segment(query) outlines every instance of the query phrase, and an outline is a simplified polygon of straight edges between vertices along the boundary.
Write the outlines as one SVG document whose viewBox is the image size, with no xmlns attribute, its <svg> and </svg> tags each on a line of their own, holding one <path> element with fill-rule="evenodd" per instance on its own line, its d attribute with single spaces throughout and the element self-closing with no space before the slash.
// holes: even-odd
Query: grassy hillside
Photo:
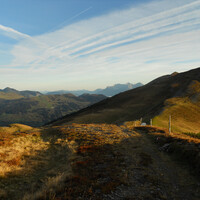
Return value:
<svg viewBox="0 0 200 200">
<path fill-rule="evenodd" d="M 7 93 L 0 91 L 0 99 L 5 99 L 9 100 L 14 99 L 18 99 L 23 98 L 23 96 L 19 94 L 13 93 Z"/>
<path fill-rule="evenodd" d="M 5 100 L 0 99 L 0 125 L 8 125 L 12 123 L 21 123 L 33 126 L 40 126 L 48 122 L 59 118 L 67 114 L 71 113 L 88 106 L 101 100 L 106 97 L 102 95 L 92 95 L 81 97 L 77 97 L 71 94 L 66 94 L 64 95 L 43 95 L 35 97 L 29 98 L 25 98 L 10 100 Z"/>
<path fill-rule="evenodd" d="M 26 91 L 19 91 L 12 88 L 6 87 L 8 88 L 6 88 L 2 90 L 0 88 L 0 99 L 8 99 L 6 100 L 10 99 L 8 100 L 14 99 L 18 99 L 26 97 L 27 98 L 37 96 L 43 95 L 39 92 L 35 91 L 24 90 Z"/>
<path fill-rule="evenodd" d="M 163 112 L 157 116 L 153 118 L 154 124 L 154 125 L 168 128 L 168 123 L 169 115 L 173 116 L 172 117 L 172 131 L 177 132 L 181 132 L 185 133 L 188 132 L 199 133 L 200 131 L 200 124 L 198 119 L 200 119 L 200 82 L 195 80 L 196 81 L 191 81 L 191 82 L 181 96 L 167 99 L 164 104 Z"/>
<path fill-rule="evenodd" d="M 164 200 L 168 199 L 187 200 L 196 200 L 200 198 L 199 187 L 199 180 L 194 178 L 190 173 L 191 171 L 197 178 L 200 174 L 199 149 L 200 140 L 187 136 L 184 137 L 176 134 L 168 135 L 164 130 L 153 127 L 133 127 L 129 125 L 118 126 L 113 124 L 79 124 L 34 128 L 19 124 L 15 124 L 8 127 L 0 127 L 0 200 L 56 200 L 60 199 L 64 200 L 91 199 L 95 200 L 104 199 L 114 199 L 118 200 L 123 199 L 147 199 L 152 200 L 157 199 Z M 173 160 L 166 154 L 168 151 L 170 156 L 175 156 Z M 162 146 L 167 144 L 167 149 Z"/>
<path fill-rule="evenodd" d="M 200 94 L 200 68 L 199 68 L 182 73 L 175 73 L 161 77 L 143 86 L 117 95 L 80 111 L 67 116 L 60 120 L 54 123 L 55 125 L 75 123 L 122 123 L 126 121 L 133 121 L 142 118 L 145 122 L 149 123 L 150 119 L 153 119 L 153 123 L 162 127 L 166 127 L 168 122 L 169 115 L 172 115 L 173 131 L 190 132 L 200 132 L 199 126 L 200 100 L 199 96 Z"/>
<path fill-rule="evenodd" d="M 191 102 L 190 99 L 186 98 L 174 98 L 167 100 L 170 104 L 164 107 L 164 108 L 163 112 L 159 115 L 153 118 L 153 125 L 167 128 L 168 127 L 168 123 L 169 115 L 171 115 L 172 129 L 172 131 L 177 132 L 190 132 L 199 133 L 200 131 L 200 125 L 199 121 L 200 117 L 200 109 L 199 105 Z"/>
</svg>

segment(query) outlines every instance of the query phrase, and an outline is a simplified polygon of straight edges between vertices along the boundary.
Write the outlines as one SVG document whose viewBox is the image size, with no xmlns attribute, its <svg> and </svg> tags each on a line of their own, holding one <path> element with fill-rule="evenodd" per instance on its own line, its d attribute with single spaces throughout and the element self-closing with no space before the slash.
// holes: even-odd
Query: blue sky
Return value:
<svg viewBox="0 0 200 200">
<path fill-rule="evenodd" d="M 200 67 L 200 0 L 101 0 L 0 0 L 0 88 L 11 87 L 21 90 L 29 89 L 32 90 L 55 90 L 64 89 L 68 90 L 81 89 L 91 89 L 102 88 L 116 83 L 137 82 L 141 82 L 146 83 L 159 76 L 177 71 L 180 72 L 194 68 Z"/>
</svg>

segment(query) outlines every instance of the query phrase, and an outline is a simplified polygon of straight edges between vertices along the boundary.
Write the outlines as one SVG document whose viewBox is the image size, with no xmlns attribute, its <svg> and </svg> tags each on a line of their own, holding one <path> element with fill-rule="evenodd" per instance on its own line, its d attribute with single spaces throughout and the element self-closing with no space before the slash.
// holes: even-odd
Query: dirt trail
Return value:
<svg viewBox="0 0 200 200">
<path fill-rule="evenodd" d="M 72 125 L 60 126 L 48 128 L 37 134 L 38 141 L 49 143 L 47 149 L 38 151 L 34 156 L 26 156 L 24 159 L 24 169 L 19 173 L 12 172 L 7 178 L 0 179 L 0 191 L 5 192 L 5 196 L 0 199 L 22 199 L 26 193 L 30 193 L 23 199 L 60 200 L 74 200 L 78 199 L 85 200 L 157 200 L 200 200 L 200 181 L 196 179 L 189 173 L 188 168 L 174 160 L 166 153 L 159 151 L 159 147 L 154 142 L 147 132 L 135 129 L 129 129 L 125 126 L 121 126 L 102 124 L 74 124 Z M 44 190 L 44 185 L 48 186 Z M 50 178 L 51 182 L 47 183 Z"/>
<path fill-rule="evenodd" d="M 141 136 L 137 143 L 138 147 L 135 152 L 137 156 L 140 156 L 142 160 L 139 163 L 145 165 L 141 169 L 142 174 L 141 181 L 144 177 L 145 184 L 140 186 L 145 187 L 144 193 L 140 190 L 144 195 L 141 199 L 145 199 L 145 195 L 149 193 L 153 199 L 171 199 L 190 200 L 194 199 L 195 200 L 200 199 L 200 182 L 193 177 L 189 172 L 187 168 L 173 160 L 164 152 L 159 152 L 159 147 L 152 142 L 147 133 L 140 131 L 138 132 Z M 127 148 L 135 144 L 136 140 L 132 138 L 129 142 L 130 142 Z M 134 183 L 135 176 L 132 177 Z"/>
</svg>

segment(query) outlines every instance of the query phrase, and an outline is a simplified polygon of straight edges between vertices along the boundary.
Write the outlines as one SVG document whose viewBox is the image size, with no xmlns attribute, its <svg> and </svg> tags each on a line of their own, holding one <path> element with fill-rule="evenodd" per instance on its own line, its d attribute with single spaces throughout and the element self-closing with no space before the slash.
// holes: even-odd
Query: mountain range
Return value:
<svg viewBox="0 0 200 200">
<path fill-rule="evenodd" d="M 172 130 L 178 132 L 200 132 L 200 125 L 199 121 L 200 117 L 200 67 L 187 72 L 179 73 L 175 72 L 170 75 L 166 75 L 158 78 L 143 86 L 121 93 L 77 112 L 66 116 L 52 123 L 55 125 L 78 123 L 111 123 L 120 124 L 129 121 L 140 120 L 142 117 L 142 121 L 149 123 L 152 118 L 154 125 L 167 128 L 170 115 L 172 119 Z"/>
<path fill-rule="evenodd" d="M 41 93 L 36 91 L 31 91 L 27 90 L 23 91 L 19 91 L 15 89 L 7 87 L 7 88 L 0 90 L 0 125 L 3 126 L 8 125 L 14 123 L 21 123 L 32 126 L 40 126 L 50 121 L 55 120 L 66 115 L 79 110 L 86 107 L 90 105 L 98 102 L 106 98 L 106 96 L 111 96 L 115 94 L 132 88 L 141 86 L 143 84 L 139 83 L 135 84 L 128 83 L 126 84 L 117 84 L 113 86 L 102 89 L 98 89 L 94 91 L 83 90 L 75 91 L 62 91 L 50 92 L 46 94 Z"/>
<path fill-rule="evenodd" d="M 104 89 L 97 89 L 93 91 L 85 90 L 72 90 L 74 91 L 68 90 L 61 90 L 50 92 L 48 92 L 44 93 L 49 95 L 52 94 L 62 94 L 71 93 L 78 96 L 84 94 L 84 93 L 93 94 L 102 94 L 109 97 L 128 90 L 139 87 L 143 85 L 142 83 L 130 84 L 132 83 L 129 83 L 125 84 L 116 84 L 112 86 L 109 86 Z"/>
</svg>

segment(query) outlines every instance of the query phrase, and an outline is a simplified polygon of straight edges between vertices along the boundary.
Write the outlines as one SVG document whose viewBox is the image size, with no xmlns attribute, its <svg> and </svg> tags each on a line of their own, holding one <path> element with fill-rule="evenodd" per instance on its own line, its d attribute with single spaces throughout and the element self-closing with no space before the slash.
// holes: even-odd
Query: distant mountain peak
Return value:
<svg viewBox="0 0 200 200">
<path fill-rule="evenodd" d="M 104 95 L 108 97 L 113 96 L 122 92 L 142 86 L 143 84 L 139 82 L 135 84 L 129 82 L 125 84 L 119 84 L 121 83 L 115 84 L 112 86 L 108 86 L 104 89 L 97 89 L 93 91 L 85 90 L 78 90 L 72 91 L 68 90 L 63 91 L 65 90 L 59 91 L 49 92 L 46 94 L 60 94 L 71 93 L 75 95 L 79 96 L 83 94 L 100 94 Z"/>
<path fill-rule="evenodd" d="M 17 93 L 18 93 L 18 91 L 12 88 L 8 87 L 7 87 L 2 90 L 2 91 L 6 93 L 12 93 L 10 92 L 14 93 L 12 92 Z"/>
<path fill-rule="evenodd" d="M 35 91 L 24 90 L 26 91 L 19 91 L 15 89 L 8 87 L 7 87 L 2 90 L 0 89 L 1 94 L 0 99 L 8 98 L 8 95 L 10 99 L 15 99 L 15 98 L 17 99 L 27 97 L 27 98 L 37 96 L 43 95 L 39 92 Z"/>
</svg>

